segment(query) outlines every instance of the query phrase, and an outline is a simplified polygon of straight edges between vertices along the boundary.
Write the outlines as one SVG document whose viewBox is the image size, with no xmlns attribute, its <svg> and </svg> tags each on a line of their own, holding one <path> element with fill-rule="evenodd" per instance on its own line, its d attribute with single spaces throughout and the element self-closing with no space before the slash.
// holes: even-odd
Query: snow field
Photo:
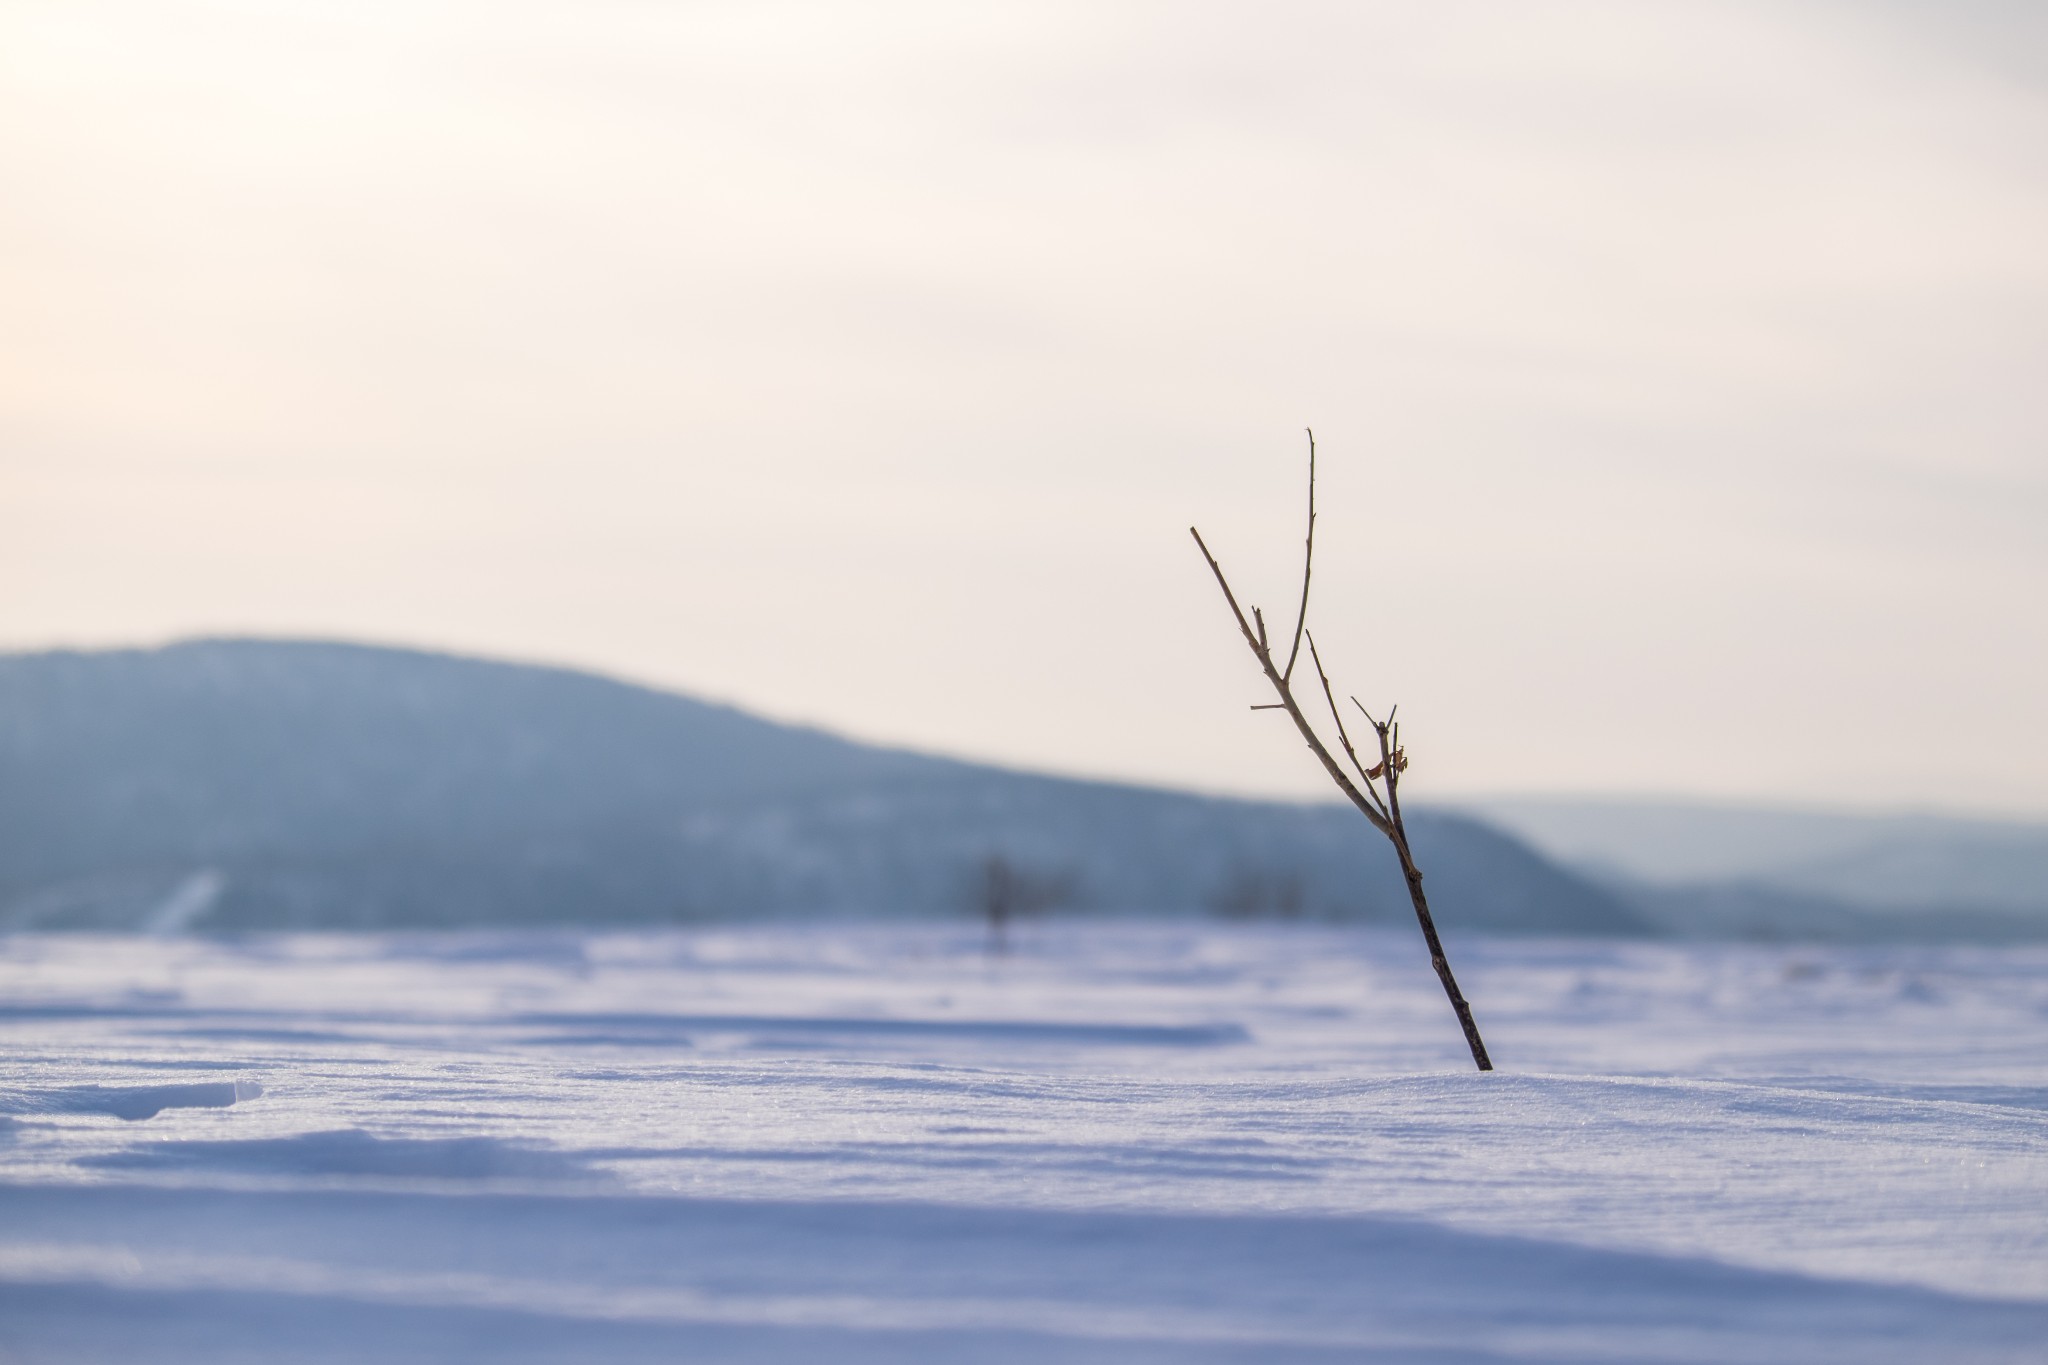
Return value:
<svg viewBox="0 0 2048 1365">
<path fill-rule="evenodd" d="M 1033 926 L 1002 959 L 960 929 L 803 927 L 694 933 L 165 939 L 20 936 L 0 941 L 0 1360 L 903 1360 L 2040 1361 L 2048 1338 L 2048 950 L 1808 949 L 1476 939 L 1451 948 L 1502 1072 L 1477 1076 L 1413 935 L 1313 928 L 1125 926 Z"/>
</svg>

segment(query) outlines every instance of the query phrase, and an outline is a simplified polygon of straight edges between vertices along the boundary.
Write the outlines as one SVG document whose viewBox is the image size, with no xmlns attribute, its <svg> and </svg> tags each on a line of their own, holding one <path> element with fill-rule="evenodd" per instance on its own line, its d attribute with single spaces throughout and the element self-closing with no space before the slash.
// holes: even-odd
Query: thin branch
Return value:
<svg viewBox="0 0 2048 1365">
<path fill-rule="evenodd" d="M 1191 526 L 1190 532 L 1213 573 L 1246 640 L 1256 655 L 1263 656 L 1265 652 L 1239 605 L 1216 559 L 1208 550 L 1197 529 Z"/>
<path fill-rule="evenodd" d="M 1280 703 L 1310 749 L 1345 796 L 1382 833 L 1391 836 L 1393 828 L 1388 819 L 1360 791 L 1334 757 L 1300 709 L 1289 683 L 1276 666 L 1271 651 L 1240 608 L 1219 563 L 1208 550 L 1197 529 L 1190 527 L 1191 533 L 1218 582 L 1247 642 Z"/>
<path fill-rule="evenodd" d="M 1354 695 L 1350 698 L 1361 713 L 1373 727 L 1377 735 L 1383 728 L 1380 722 L 1374 719 Z M 1380 763 L 1367 771 L 1367 777 L 1372 778 L 1384 777 L 1388 770 L 1387 761 L 1384 757 Z"/>
<path fill-rule="evenodd" d="M 1290 682 L 1306 630 L 1306 615 L 1308 608 L 1314 544 L 1316 451 L 1312 428 L 1306 428 L 1309 444 L 1309 470 L 1307 495 L 1308 511 L 1305 546 L 1303 580 L 1296 628 L 1287 664 L 1283 672 L 1283 680 Z"/>
<path fill-rule="evenodd" d="M 1399 762 L 1398 727 L 1392 723 L 1391 709 L 1388 722 L 1376 727 L 1382 758 L 1390 820 L 1395 830 L 1397 845 L 1405 864 L 1412 865 L 1408 855 L 1404 825 L 1401 818 L 1398 796 Z M 1418 880 L 1420 875 L 1418 871 L 1415 875 Z"/>
<path fill-rule="evenodd" d="M 1372 786 L 1372 774 L 1368 772 L 1358 756 L 1343 721 L 1327 672 L 1321 663 L 1318 651 L 1311 632 L 1307 637 L 1312 661 L 1317 673 L 1344 751 L 1363 781 L 1363 788 L 1384 814 L 1387 809 Z"/>
<path fill-rule="evenodd" d="M 1476 1066 L 1483 1072 L 1493 1069 L 1470 1008 L 1455 980 L 1427 903 L 1421 873 L 1412 856 L 1398 800 L 1399 776 L 1405 761 L 1393 707 L 1384 722 L 1375 720 L 1354 695 L 1351 701 L 1373 726 L 1381 756 L 1376 769 L 1365 768 L 1351 741 L 1312 636 L 1307 632 L 1306 615 L 1312 571 L 1314 448 L 1311 431 L 1310 503 L 1302 595 L 1295 635 L 1285 671 L 1275 665 L 1262 613 L 1255 607 L 1248 619 L 1218 563 L 1195 528 L 1189 528 L 1226 600 L 1243 637 L 1279 700 L 1276 704 L 1253 705 L 1253 710 L 1284 709 L 1307 745 L 1346 798 L 1392 843 L 1434 968 L 1457 1017 Z M 1305 638 L 1346 757 L 1363 778 L 1363 787 L 1351 779 L 1302 712 L 1291 689 L 1291 675 Z M 1375 770 L 1385 782 L 1384 800 L 1373 785 Z"/>
</svg>

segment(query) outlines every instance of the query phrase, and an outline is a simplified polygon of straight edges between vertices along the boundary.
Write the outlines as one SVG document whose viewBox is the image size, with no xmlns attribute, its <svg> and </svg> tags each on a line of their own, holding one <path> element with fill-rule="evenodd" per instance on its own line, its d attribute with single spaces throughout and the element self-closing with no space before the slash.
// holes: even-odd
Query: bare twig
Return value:
<svg viewBox="0 0 2048 1365">
<path fill-rule="evenodd" d="M 1305 633 L 1312 571 L 1315 519 L 1315 443 L 1312 428 L 1306 428 L 1309 446 L 1308 508 L 1303 577 L 1296 627 L 1287 664 L 1281 675 L 1290 682 Z"/>
<path fill-rule="evenodd" d="M 1262 632 L 1255 630 L 1240 608 L 1219 564 L 1209 552 L 1198 531 L 1191 526 L 1190 531 L 1212 570 L 1256 659 L 1279 698 L 1279 703 L 1339 789 L 1378 828 L 1390 833 L 1392 825 L 1364 797 L 1332 756 L 1298 706 L 1289 684 L 1275 664 Z"/>
<path fill-rule="evenodd" d="M 1398 797 L 1399 779 L 1407 764 L 1393 707 L 1384 722 L 1376 720 L 1354 696 L 1350 699 L 1376 732 L 1380 762 L 1369 768 L 1363 763 L 1347 731 L 1329 678 L 1306 622 L 1313 558 L 1315 455 L 1312 430 L 1310 434 L 1309 512 L 1300 607 L 1293 641 L 1285 668 L 1275 664 L 1262 612 L 1255 606 L 1247 619 L 1218 561 L 1195 528 L 1189 529 L 1219 586 L 1247 644 L 1279 701 L 1253 705 L 1252 710 L 1285 710 L 1308 747 L 1343 794 L 1393 846 L 1435 970 L 1458 1019 L 1476 1066 L 1483 1072 L 1493 1068 L 1468 1004 L 1459 988 L 1445 954 L 1424 894 L 1422 875 L 1413 858 Z M 1343 751 L 1361 780 L 1354 782 L 1304 714 L 1291 688 L 1291 678 L 1304 638 Z M 1374 785 L 1375 779 L 1384 784 L 1384 799 Z"/>
<path fill-rule="evenodd" d="M 1368 770 L 1359 758 L 1334 698 L 1333 690 L 1311 634 L 1308 638 L 1312 662 L 1316 668 L 1319 680 L 1337 730 L 1339 741 L 1346 755 L 1362 779 L 1362 788 L 1383 814 L 1387 814 L 1387 808 L 1372 785 L 1377 772 Z"/>
</svg>

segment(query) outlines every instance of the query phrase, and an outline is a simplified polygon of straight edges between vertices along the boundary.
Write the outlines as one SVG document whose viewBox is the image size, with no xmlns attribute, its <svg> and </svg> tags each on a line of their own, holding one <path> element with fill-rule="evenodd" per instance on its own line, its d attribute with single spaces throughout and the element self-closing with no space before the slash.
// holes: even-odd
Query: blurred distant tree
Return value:
<svg viewBox="0 0 2048 1365">
<path fill-rule="evenodd" d="M 989 951 L 999 955 L 1007 952 L 1009 927 L 1014 920 L 1047 912 L 1072 901 L 1076 884 L 1072 874 L 1040 872 L 1022 868 L 1000 853 L 992 853 L 983 860 L 975 884 L 976 907 L 989 928 Z"/>
<path fill-rule="evenodd" d="M 1189 529 L 1223 593 L 1238 627 L 1279 701 L 1252 708 L 1284 711 L 1339 790 L 1394 847 L 1431 960 L 1460 1024 L 1475 1064 L 1483 1072 L 1493 1068 L 1470 1009 L 1452 973 L 1424 894 L 1422 873 L 1414 862 L 1398 796 L 1399 781 L 1408 764 L 1392 708 L 1383 720 L 1375 719 L 1353 695 L 1350 700 L 1375 733 L 1377 761 L 1368 766 L 1355 749 L 1307 623 L 1313 563 L 1315 519 L 1315 447 L 1312 429 L 1309 435 L 1308 508 L 1303 577 L 1297 619 L 1284 664 L 1276 659 L 1262 611 L 1255 606 L 1247 618 L 1219 565 L 1194 527 Z M 1299 704 L 1290 684 L 1305 641 L 1348 768 L 1334 756 Z"/>
<path fill-rule="evenodd" d="M 1210 901 L 1211 908 L 1220 918 L 1245 920 L 1272 918 L 1291 920 L 1300 918 L 1305 898 L 1303 880 L 1299 873 L 1241 866 L 1232 870 L 1222 881 Z"/>
</svg>

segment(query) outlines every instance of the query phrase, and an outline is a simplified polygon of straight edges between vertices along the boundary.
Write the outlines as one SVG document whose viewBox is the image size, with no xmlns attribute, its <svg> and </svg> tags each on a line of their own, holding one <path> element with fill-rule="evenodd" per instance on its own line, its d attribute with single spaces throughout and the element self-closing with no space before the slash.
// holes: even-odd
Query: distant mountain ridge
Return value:
<svg viewBox="0 0 2048 1365">
<path fill-rule="evenodd" d="M 1067 913 L 1295 914 L 1320 919 L 1402 921 L 1410 912 L 1389 852 L 1350 809 L 1222 799 L 1023 773 L 860 744 L 684 697 L 576 672 L 372 646 L 310 641 L 200 640 L 154 649 L 0 655 L 0 927 L 240 928 L 695 922 L 779 916 L 967 916 L 976 872 L 992 854 L 1068 886 Z M 1440 920 L 1451 934 L 1466 929 L 1595 934 L 1648 933 L 1651 924 L 1621 897 L 1473 818 L 1418 811 L 1412 832 Z"/>
<path fill-rule="evenodd" d="M 1557 860 L 1611 887 L 1654 919 L 1695 931 L 1735 937 L 1963 937 L 1986 940 L 2048 937 L 2048 823 L 1919 812 L 1878 813 L 1661 799 L 1547 796 L 1477 801 L 1464 809 L 1510 830 Z"/>
</svg>

